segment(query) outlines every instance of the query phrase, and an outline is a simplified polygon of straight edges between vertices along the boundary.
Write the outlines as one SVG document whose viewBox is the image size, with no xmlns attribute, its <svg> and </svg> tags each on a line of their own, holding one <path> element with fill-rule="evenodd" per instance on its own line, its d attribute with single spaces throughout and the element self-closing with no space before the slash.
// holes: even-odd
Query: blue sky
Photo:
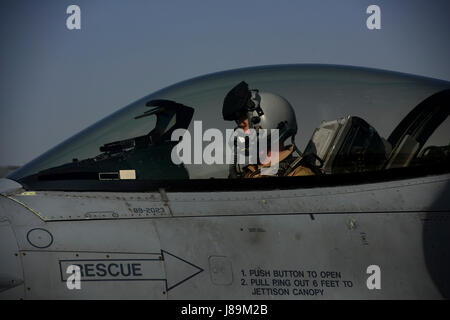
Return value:
<svg viewBox="0 0 450 320">
<path fill-rule="evenodd" d="M 318 63 L 364 66 L 416 74 L 450 81 L 450 18 L 450 1 L 402 0 L 379 1 L 373 0 L 347 0 L 213 1 L 137 0 L 127 1 L 105 0 L 70 1 L 60 0 L 2 0 L 0 4 L 0 165 L 22 165 L 91 124 L 141 97 L 171 84 L 203 74 L 243 67 L 273 64 Z M 81 7 L 81 30 L 70 31 L 66 27 L 66 9 L 71 3 Z M 371 31 L 366 28 L 366 8 L 372 4 L 380 5 L 382 29 Z"/>
</svg>

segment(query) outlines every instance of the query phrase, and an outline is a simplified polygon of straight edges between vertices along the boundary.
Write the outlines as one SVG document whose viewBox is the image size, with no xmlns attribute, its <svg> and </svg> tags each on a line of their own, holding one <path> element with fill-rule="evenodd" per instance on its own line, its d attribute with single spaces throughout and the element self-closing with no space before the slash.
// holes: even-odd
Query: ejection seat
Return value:
<svg viewBox="0 0 450 320">
<path fill-rule="evenodd" d="M 378 135 L 377 131 L 364 120 L 355 116 L 348 116 L 337 120 L 329 121 L 323 121 L 318 128 L 316 128 L 303 154 L 305 156 L 312 154 L 317 158 L 315 165 L 320 167 L 324 174 L 336 174 L 362 172 L 371 171 L 379 169 L 384 165 L 392 149 L 389 143 Z"/>
</svg>

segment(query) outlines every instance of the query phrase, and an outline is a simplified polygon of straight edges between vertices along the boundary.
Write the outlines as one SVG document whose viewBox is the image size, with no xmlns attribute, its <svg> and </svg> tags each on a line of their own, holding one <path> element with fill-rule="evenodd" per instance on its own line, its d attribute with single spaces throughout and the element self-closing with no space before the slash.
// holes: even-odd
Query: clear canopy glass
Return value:
<svg viewBox="0 0 450 320">
<path fill-rule="evenodd" d="M 311 148 L 311 141 L 320 142 L 324 133 L 329 131 L 337 121 L 351 120 L 354 126 L 361 118 L 370 132 L 376 132 L 383 144 L 383 162 L 377 166 L 376 170 L 423 163 L 417 157 L 433 158 L 438 162 L 448 163 L 450 128 L 447 117 L 450 102 L 441 100 L 430 103 L 447 105 L 440 109 L 442 121 L 431 132 L 424 143 L 415 141 L 425 135 L 407 131 L 407 124 L 403 131 L 389 138 L 405 117 L 420 103 L 437 93 L 450 88 L 450 82 L 385 71 L 364 68 L 324 65 L 285 65 L 249 68 L 217 73 L 196 78 L 179 83 L 149 95 L 127 106 L 72 137 L 16 171 L 7 177 L 20 182 L 33 177 L 36 181 L 63 180 L 110 180 L 133 179 L 137 180 L 192 179 L 226 179 L 229 175 L 229 165 L 225 163 L 172 163 L 171 152 L 177 141 L 171 141 L 170 134 L 177 128 L 186 128 L 194 138 L 194 123 L 201 120 L 202 132 L 214 127 L 225 134 L 227 129 L 233 130 L 236 126 L 235 122 L 223 120 L 222 113 L 224 97 L 239 82 L 244 81 L 253 89 L 276 94 L 286 99 L 295 109 L 298 131 L 295 137 L 295 142 L 299 150 L 319 152 L 316 148 Z M 343 173 L 347 172 L 330 164 L 324 174 Z M 211 142 L 201 140 L 203 149 Z M 409 154 L 400 156 L 401 152 Z"/>
</svg>

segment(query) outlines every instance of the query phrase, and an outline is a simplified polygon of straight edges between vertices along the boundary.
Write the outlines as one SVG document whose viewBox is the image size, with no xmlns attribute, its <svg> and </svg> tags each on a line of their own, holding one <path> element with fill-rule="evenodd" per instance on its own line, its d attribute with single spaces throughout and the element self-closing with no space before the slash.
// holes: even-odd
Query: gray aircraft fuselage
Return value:
<svg viewBox="0 0 450 320">
<path fill-rule="evenodd" d="M 26 192 L 21 188 L 2 193 L 0 204 L 3 215 L 1 222 L 3 272 L 7 271 L 11 287 L 0 294 L 5 298 L 48 299 L 97 298 L 129 299 L 261 299 L 272 298 L 291 299 L 304 298 L 375 299 L 382 298 L 431 299 L 448 297 L 448 215 L 441 210 L 449 206 L 449 174 L 353 186 L 255 192 L 126 193 L 86 192 Z M 81 290 L 67 288 L 67 268 L 70 264 L 81 265 Z M 366 272 L 370 265 L 379 265 L 381 272 L 381 289 L 369 289 L 366 282 L 372 274 Z"/>
</svg>

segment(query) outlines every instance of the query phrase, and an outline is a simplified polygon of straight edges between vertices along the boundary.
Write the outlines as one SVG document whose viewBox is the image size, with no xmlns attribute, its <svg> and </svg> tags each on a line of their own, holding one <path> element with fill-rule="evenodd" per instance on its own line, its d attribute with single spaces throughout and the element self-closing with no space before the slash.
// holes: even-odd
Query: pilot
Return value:
<svg viewBox="0 0 450 320">
<path fill-rule="evenodd" d="M 236 122 L 237 126 L 234 130 L 242 129 L 244 133 L 248 133 L 252 128 L 258 135 L 261 129 L 267 129 L 267 133 L 272 129 L 278 129 L 279 136 L 278 139 L 279 150 L 270 151 L 271 142 L 267 143 L 268 150 L 265 157 L 260 152 L 256 161 L 247 160 L 245 165 L 241 166 L 235 161 L 230 167 L 229 178 L 257 178 L 271 176 L 305 176 L 319 174 L 320 170 L 313 163 L 309 157 L 302 158 L 301 153 L 295 145 L 294 139 L 297 132 L 297 125 L 295 111 L 287 100 L 280 96 L 272 93 L 248 89 L 248 84 L 243 81 L 230 90 L 225 97 L 222 111 L 224 120 Z M 278 152 L 278 170 L 270 175 L 262 174 L 262 170 L 266 169 L 274 165 L 271 159 L 274 158 L 272 152 Z M 248 149 L 248 140 L 245 145 L 243 138 L 238 136 L 233 142 L 235 147 L 239 148 L 239 144 L 242 148 Z M 286 142 L 291 137 L 292 144 L 286 146 Z M 247 151 L 246 156 L 250 158 L 251 156 Z"/>
</svg>

